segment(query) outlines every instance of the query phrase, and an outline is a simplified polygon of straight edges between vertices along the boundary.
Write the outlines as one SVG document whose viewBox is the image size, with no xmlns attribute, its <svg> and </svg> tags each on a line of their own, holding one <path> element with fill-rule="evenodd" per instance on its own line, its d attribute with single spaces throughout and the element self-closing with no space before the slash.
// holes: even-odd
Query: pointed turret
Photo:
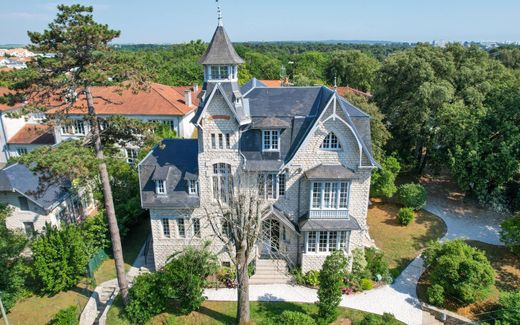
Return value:
<svg viewBox="0 0 520 325">
<path fill-rule="evenodd" d="M 218 26 L 213 36 L 206 52 L 197 63 L 207 65 L 230 65 L 243 64 L 244 60 L 238 55 L 233 46 L 223 26 Z"/>
</svg>

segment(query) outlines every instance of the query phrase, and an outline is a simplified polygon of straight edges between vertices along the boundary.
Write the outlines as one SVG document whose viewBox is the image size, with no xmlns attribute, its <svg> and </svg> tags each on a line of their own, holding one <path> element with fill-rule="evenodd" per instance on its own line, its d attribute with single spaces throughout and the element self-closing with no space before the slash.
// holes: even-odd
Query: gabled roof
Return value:
<svg viewBox="0 0 520 325">
<path fill-rule="evenodd" d="M 0 170 L 0 191 L 15 191 L 20 193 L 28 198 L 36 204 L 47 211 L 51 210 L 66 199 L 69 194 L 70 182 L 64 181 L 58 184 L 46 181 L 42 174 L 31 171 L 27 166 L 20 164 L 14 164 Z"/>
<path fill-rule="evenodd" d="M 199 59 L 198 64 L 241 64 L 245 62 L 237 53 L 234 48 L 223 26 L 218 26 L 210 42 L 207 50 L 205 54 Z"/>
<path fill-rule="evenodd" d="M 198 207 L 200 203 L 199 196 L 187 194 L 187 180 L 192 179 L 196 179 L 198 174 L 198 143 L 197 139 L 165 139 L 148 154 L 139 164 L 139 175 L 141 191 L 141 203 L 143 208 L 161 207 L 166 208 L 189 208 Z M 161 180 L 165 181 L 166 195 L 157 195 L 155 192 L 155 180 Z"/>
<path fill-rule="evenodd" d="M 7 144 L 30 144 L 47 145 L 51 145 L 55 144 L 55 139 L 53 131 L 51 127 L 47 125 L 37 124 L 26 124 L 13 136 L 8 140 Z"/>
</svg>

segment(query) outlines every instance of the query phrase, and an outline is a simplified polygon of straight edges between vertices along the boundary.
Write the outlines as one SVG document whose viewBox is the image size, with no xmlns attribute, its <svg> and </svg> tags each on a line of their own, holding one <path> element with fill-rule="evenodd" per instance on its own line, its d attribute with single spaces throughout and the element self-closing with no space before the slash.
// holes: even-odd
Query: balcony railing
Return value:
<svg viewBox="0 0 520 325">
<path fill-rule="evenodd" d="M 310 210 L 309 213 L 309 217 L 312 218 L 322 218 L 327 219 L 344 218 L 348 218 L 349 216 L 348 210 Z"/>
</svg>

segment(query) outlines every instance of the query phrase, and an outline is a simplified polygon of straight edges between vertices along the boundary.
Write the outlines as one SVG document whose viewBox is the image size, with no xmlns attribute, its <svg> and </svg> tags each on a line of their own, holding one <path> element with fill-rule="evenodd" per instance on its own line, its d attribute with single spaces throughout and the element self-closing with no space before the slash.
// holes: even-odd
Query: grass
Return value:
<svg viewBox="0 0 520 325">
<path fill-rule="evenodd" d="M 20 301 L 12 308 L 8 315 L 8 318 L 11 325 L 36 325 L 47 324 L 57 312 L 64 308 L 74 305 L 78 305 L 82 311 L 92 292 L 92 286 L 88 287 L 86 278 L 74 288 L 68 291 L 61 292 L 51 297 L 34 295 Z M 125 264 L 125 269 L 128 270 L 136 258 L 150 231 L 150 224 L 147 218 L 142 218 L 141 222 L 132 227 L 122 242 Z M 94 276 L 97 284 L 98 284 L 116 277 L 115 265 L 112 257 L 103 262 L 99 269 L 96 271 Z"/>
<path fill-rule="evenodd" d="M 150 224 L 147 218 L 143 218 L 141 222 L 132 227 L 122 241 L 124 259 L 125 263 L 125 270 L 128 271 L 137 257 L 144 243 L 150 232 Z M 110 254 L 108 259 L 104 261 L 94 274 L 96 284 L 100 284 L 106 281 L 116 278 L 116 273 L 114 261 Z"/>
<path fill-rule="evenodd" d="M 498 307 L 496 304 L 501 292 L 510 291 L 516 291 L 520 290 L 520 257 L 513 254 L 504 246 L 498 246 L 475 241 L 465 241 L 470 245 L 484 251 L 496 273 L 495 285 L 491 289 L 490 295 L 483 301 L 474 303 L 466 306 L 462 306 L 452 301 L 447 302 L 445 308 L 471 319 L 476 320 L 485 320 L 488 316 L 492 318 L 493 313 Z M 417 289 L 417 294 L 421 300 L 426 301 L 426 292 L 427 288 L 430 284 L 427 278 L 427 272 L 421 276 Z"/>
<path fill-rule="evenodd" d="M 394 277 L 400 274 L 413 259 L 418 256 L 421 250 L 426 247 L 427 243 L 431 240 L 435 240 L 442 237 L 446 233 L 447 229 L 443 221 L 436 216 L 423 210 L 417 212 L 414 220 L 407 226 L 401 226 L 397 221 L 396 217 L 401 206 L 397 204 L 374 199 L 371 206 L 369 207 L 367 220 L 371 237 L 379 248 L 385 253 L 384 259 L 388 264 L 391 272 Z"/>
<path fill-rule="evenodd" d="M 198 311 L 193 312 L 188 315 L 177 315 L 171 310 L 156 316 L 147 324 L 206 324 L 210 325 L 223 324 L 234 324 L 236 315 L 236 302 L 222 301 L 206 301 Z M 287 310 L 303 312 L 310 315 L 315 315 L 318 307 L 314 304 L 285 302 L 251 302 L 251 319 L 253 324 L 261 324 L 266 320 L 281 314 L 283 311 Z M 110 310 L 109 309 L 106 325 L 129 325 L 130 323 L 121 316 L 122 306 L 121 299 L 118 298 Z M 346 320 L 359 321 L 369 313 L 347 308 L 339 308 L 339 316 L 337 320 L 334 324 L 350 324 Z"/>
<path fill-rule="evenodd" d="M 18 302 L 11 310 L 8 315 L 8 320 L 11 325 L 40 325 L 48 323 L 58 311 L 73 305 L 77 305 L 81 311 L 86 304 L 92 292 L 87 285 L 86 280 L 82 280 L 74 289 L 65 292 L 61 292 L 53 296 L 41 296 L 33 295 Z"/>
</svg>

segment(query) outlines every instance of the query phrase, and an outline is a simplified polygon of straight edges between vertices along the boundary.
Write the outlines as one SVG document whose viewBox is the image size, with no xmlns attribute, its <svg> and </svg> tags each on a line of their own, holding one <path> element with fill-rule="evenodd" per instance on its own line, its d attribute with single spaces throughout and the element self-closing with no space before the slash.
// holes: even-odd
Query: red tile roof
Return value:
<svg viewBox="0 0 520 325">
<path fill-rule="evenodd" d="M 96 113 L 102 115 L 164 115 L 183 116 L 196 109 L 199 103 L 198 96 L 201 90 L 200 88 L 195 92 L 192 87 L 176 87 L 153 83 L 148 91 L 142 91 L 135 94 L 129 89 L 120 90 L 116 87 L 92 87 L 92 94 L 94 98 Z M 81 95 L 78 99 L 73 108 L 68 110 L 68 114 L 85 114 L 87 110 L 85 95 Z M 192 97 L 192 106 L 187 106 L 184 99 L 184 92 L 190 89 Z M 64 102 L 56 98 L 54 101 L 54 111 L 59 111 Z"/>
<path fill-rule="evenodd" d="M 0 102 L 0 111 L 6 111 L 16 109 L 21 107 L 22 105 L 23 104 L 19 103 L 15 105 L 10 105 L 3 103 Z M 5 87 L 0 87 L 0 97 L 5 96 L 10 94 L 14 94 L 15 92 Z"/>
<path fill-rule="evenodd" d="M 343 96 L 348 93 L 352 93 L 358 95 L 366 97 L 372 97 L 372 95 L 370 93 L 366 92 L 347 86 L 340 86 L 342 87 L 337 87 L 337 91 L 339 95 Z M 333 89 L 335 88 L 331 87 L 329 88 Z"/>
<path fill-rule="evenodd" d="M 55 140 L 52 128 L 47 125 L 31 124 L 26 124 L 13 136 L 9 139 L 8 144 L 35 144 L 50 145 L 55 144 Z"/>
<path fill-rule="evenodd" d="M 268 87 L 281 87 L 281 81 L 279 80 L 259 80 L 260 82 L 264 84 Z"/>
</svg>

